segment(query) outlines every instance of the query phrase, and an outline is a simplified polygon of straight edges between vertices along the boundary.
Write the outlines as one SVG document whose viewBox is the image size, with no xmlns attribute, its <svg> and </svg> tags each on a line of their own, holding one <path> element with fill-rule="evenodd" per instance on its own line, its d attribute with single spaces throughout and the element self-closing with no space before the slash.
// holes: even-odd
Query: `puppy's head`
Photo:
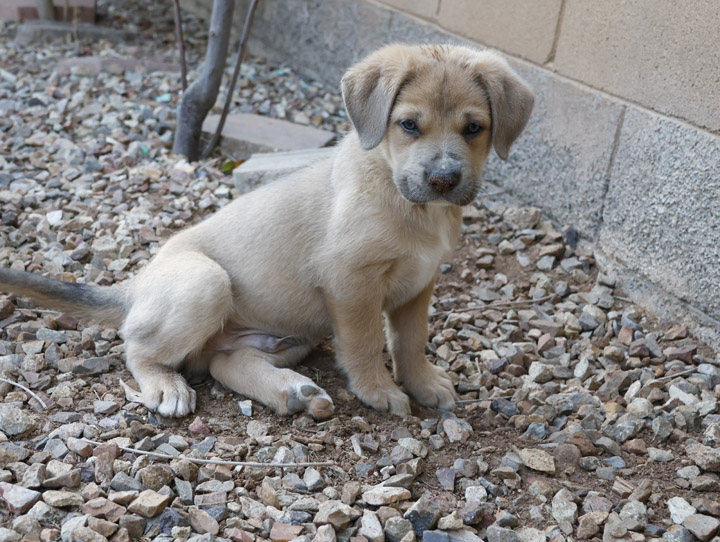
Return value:
<svg viewBox="0 0 720 542">
<path fill-rule="evenodd" d="M 533 96 L 530 90 L 501 57 L 491 52 L 447 45 L 427 46 L 390 45 L 379 50 L 348 70 L 342 80 L 342 90 L 346 108 L 364 149 L 381 148 L 392 169 L 394 182 L 402 196 L 414 203 L 441 201 L 459 205 L 469 204 L 476 196 L 480 186 L 482 168 L 492 146 L 502 159 L 507 159 L 509 148 L 525 126 L 533 106 Z"/>
</svg>

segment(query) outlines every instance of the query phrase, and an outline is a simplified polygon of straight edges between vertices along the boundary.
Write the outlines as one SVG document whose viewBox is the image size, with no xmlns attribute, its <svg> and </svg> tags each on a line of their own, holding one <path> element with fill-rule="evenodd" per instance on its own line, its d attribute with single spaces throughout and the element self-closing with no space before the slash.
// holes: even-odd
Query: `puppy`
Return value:
<svg viewBox="0 0 720 542">
<path fill-rule="evenodd" d="M 474 201 L 480 187 L 482 167 L 492 147 L 503 160 L 528 120 L 533 104 L 532 92 L 501 58 L 491 52 L 447 45 L 425 46 L 389 45 L 349 69 L 341 83 L 346 109 L 355 129 L 335 148 L 334 156 L 238 198 L 209 219 L 170 238 L 146 268 L 122 286 L 105 287 L 61 282 L 23 272 L 0 270 L 0 289 L 31 297 L 50 306 L 119 327 L 125 342 L 127 365 L 139 385 L 145 406 L 165 416 L 183 417 L 195 409 L 196 394 L 179 372 L 208 372 L 223 385 L 282 414 L 305 411 L 320 420 L 333 414 L 332 398 L 313 381 L 288 368 L 306 356 L 319 341 L 333 333 L 337 362 L 347 377 L 350 390 L 368 406 L 402 416 L 410 413 L 409 395 L 428 408 L 452 409 L 455 401 L 454 387 L 447 374 L 426 359 L 427 315 L 437 269 L 455 246 L 461 222 L 461 207 Z M 382 353 L 386 338 L 393 365 L 392 377 L 384 366 Z"/>
</svg>

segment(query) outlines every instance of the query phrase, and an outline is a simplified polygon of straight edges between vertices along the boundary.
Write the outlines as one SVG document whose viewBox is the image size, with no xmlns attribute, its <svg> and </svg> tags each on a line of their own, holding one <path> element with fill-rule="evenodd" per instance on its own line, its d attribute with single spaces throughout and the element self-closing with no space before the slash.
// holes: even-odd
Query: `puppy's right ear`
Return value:
<svg viewBox="0 0 720 542">
<path fill-rule="evenodd" d="M 399 90 L 406 79 L 408 72 L 405 47 L 398 45 L 390 45 L 379 50 L 348 70 L 341 80 L 341 87 L 346 111 L 358 134 L 362 146 L 366 151 L 375 147 L 384 139 L 392 106 Z"/>
</svg>

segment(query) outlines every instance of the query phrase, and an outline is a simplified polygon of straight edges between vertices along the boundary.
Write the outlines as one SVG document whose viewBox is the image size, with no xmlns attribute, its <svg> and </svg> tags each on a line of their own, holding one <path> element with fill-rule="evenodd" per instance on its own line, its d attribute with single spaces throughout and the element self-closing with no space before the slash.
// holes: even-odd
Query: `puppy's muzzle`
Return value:
<svg viewBox="0 0 720 542">
<path fill-rule="evenodd" d="M 429 169 L 426 169 L 424 173 L 426 183 L 436 192 L 443 195 L 454 189 L 460 182 L 462 174 L 460 168 L 433 168 Z"/>
</svg>

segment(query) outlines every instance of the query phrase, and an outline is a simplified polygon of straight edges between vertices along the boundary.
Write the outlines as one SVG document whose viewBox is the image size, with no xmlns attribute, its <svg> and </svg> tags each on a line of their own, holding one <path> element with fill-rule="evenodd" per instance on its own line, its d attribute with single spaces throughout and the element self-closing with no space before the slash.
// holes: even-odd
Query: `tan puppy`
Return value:
<svg viewBox="0 0 720 542">
<path fill-rule="evenodd" d="M 502 159 L 527 122 L 534 101 L 531 92 L 500 56 L 463 47 L 390 45 L 379 50 L 349 70 L 341 82 L 345 105 L 355 129 L 338 144 L 334 157 L 244 195 L 207 220 L 170 238 L 147 268 L 125 284 L 108 288 L 59 282 L 27 273 L 0 270 L 0 287 L 57 307 L 122 327 L 128 366 L 138 383 L 146 406 L 165 416 L 183 416 L 195 410 L 195 393 L 178 371 L 206 371 L 229 388 L 285 414 L 304 410 L 320 419 L 333 412 L 332 399 L 311 380 L 287 368 L 304 357 L 320 339 L 334 333 L 337 362 L 347 376 L 350 390 L 368 406 L 400 415 L 410 414 L 408 394 L 429 408 L 452 409 L 455 393 L 448 375 L 425 359 L 428 307 L 438 266 L 455 246 L 461 221 L 461 206 L 471 203 L 479 191 L 482 167 L 493 145 Z M 382 352 L 386 336 L 393 363 L 394 380 L 383 364 Z"/>
</svg>

